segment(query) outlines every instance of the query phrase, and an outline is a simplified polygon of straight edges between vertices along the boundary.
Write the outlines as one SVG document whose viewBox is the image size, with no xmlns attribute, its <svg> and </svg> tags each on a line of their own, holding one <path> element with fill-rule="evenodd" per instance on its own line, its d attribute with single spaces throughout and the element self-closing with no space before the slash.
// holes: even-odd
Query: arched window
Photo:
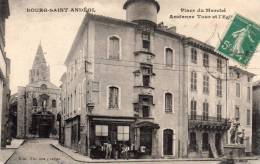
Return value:
<svg viewBox="0 0 260 164">
<path fill-rule="evenodd" d="M 116 87 L 112 86 L 110 87 L 109 88 L 109 104 L 108 102 L 109 109 L 118 109 L 119 107 L 119 89 Z"/>
<path fill-rule="evenodd" d="M 46 90 L 47 89 L 47 85 L 46 84 L 42 84 L 41 87 L 42 90 Z"/>
<path fill-rule="evenodd" d="M 55 108 L 56 108 L 56 100 L 52 100 L 52 107 Z"/>
<path fill-rule="evenodd" d="M 108 54 L 109 52 L 108 57 L 110 59 L 119 59 L 120 53 L 120 40 L 119 38 L 115 36 L 111 36 L 109 39 Z"/>
<path fill-rule="evenodd" d="M 165 93 L 165 112 L 172 112 L 172 108 L 173 104 L 172 101 L 173 97 L 171 93 Z"/>
<path fill-rule="evenodd" d="M 173 50 L 170 48 L 166 48 L 165 53 L 165 61 L 166 67 L 172 67 L 173 65 Z"/>
<path fill-rule="evenodd" d="M 163 132 L 163 154 L 166 155 L 173 155 L 173 134 L 174 136 L 173 130 L 169 129 L 165 129 Z"/>
<path fill-rule="evenodd" d="M 38 106 L 37 99 L 35 98 L 33 98 L 33 106 L 36 107 Z"/>
</svg>

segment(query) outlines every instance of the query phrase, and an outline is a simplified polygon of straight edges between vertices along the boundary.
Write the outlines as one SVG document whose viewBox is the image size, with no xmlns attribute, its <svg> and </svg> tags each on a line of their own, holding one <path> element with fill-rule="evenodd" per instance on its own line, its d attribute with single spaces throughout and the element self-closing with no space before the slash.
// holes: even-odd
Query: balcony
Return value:
<svg viewBox="0 0 260 164">
<path fill-rule="evenodd" d="M 206 118 L 200 115 L 189 115 L 189 121 L 188 123 L 189 129 L 202 130 L 220 130 L 225 131 L 229 129 L 231 125 L 231 121 L 230 123 L 228 119 L 213 117 L 209 117 L 211 116 L 206 117 Z"/>
</svg>

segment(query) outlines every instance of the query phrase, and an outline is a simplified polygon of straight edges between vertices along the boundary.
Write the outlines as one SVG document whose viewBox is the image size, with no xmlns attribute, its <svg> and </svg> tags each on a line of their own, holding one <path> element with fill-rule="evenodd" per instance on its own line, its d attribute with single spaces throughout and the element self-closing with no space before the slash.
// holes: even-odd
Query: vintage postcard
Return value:
<svg viewBox="0 0 260 164">
<path fill-rule="evenodd" d="M 39 164 L 122 163 L 154 163 L 199 164 L 243 163 L 260 164 L 260 17 L 260 0 L 254 0 L 108 0 L 0 0 L 0 136 L 1 140 L 0 163 L 13 164 Z"/>
</svg>

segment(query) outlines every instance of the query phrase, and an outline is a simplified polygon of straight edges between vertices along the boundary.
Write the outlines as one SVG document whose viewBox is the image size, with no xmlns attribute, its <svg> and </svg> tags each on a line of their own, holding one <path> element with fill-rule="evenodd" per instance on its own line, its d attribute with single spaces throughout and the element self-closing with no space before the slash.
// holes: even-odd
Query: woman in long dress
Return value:
<svg viewBox="0 0 260 164">
<path fill-rule="evenodd" d="M 232 37 L 235 38 L 234 46 L 233 47 L 232 51 L 235 55 L 239 55 L 240 56 L 244 55 L 244 50 L 242 45 L 246 37 L 248 37 L 251 42 L 254 43 L 254 41 L 251 37 L 251 36 L 250 32 L 251 33 L 250 29 L 252 25 L 251 24 L 247 25 L 244 29 L 243 27 L 242 29 L 232 33 Z"/>
</svg>

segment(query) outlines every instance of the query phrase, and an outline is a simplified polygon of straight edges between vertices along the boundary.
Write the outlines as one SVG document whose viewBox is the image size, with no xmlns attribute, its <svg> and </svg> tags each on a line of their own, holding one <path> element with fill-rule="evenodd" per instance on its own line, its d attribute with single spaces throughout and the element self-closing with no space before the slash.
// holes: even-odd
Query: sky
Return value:
<svg viewBox="0 0 260 164">
<path fill-rule="evenodd" d="M 29 74 L 38 45 L 41 42 L 46 59 L 50 67 L 51 75 L 51 82 L 58 86 L 60 85 L 60 78 L 66 69 L 64 63 L 66 57 L 69 51 L 78 29 L 85 14 L 84 12 L 72 13 L 74 12 L 61 13 L 43 12 L 27 12 L 27 9 L 44 8 L 52 9 L 63 8 L 94 8 L 94 14 L 103 15 L 121 19 L 125 19 L 125 10 L 123 10 L 123 5 L 126 0 L 9 0 L 10 8 L 10 16 L 7 20 L 6 25 L 6 47 L 7 57 L 11 59 L 11 66 L 10 87 L 13 95 L 17 91 L 17 87 L 27 85 L 29 81 Z M 178 33 L 195 38 L 216 47 L 220 39 L 218 36 L 223 36 L 228 26 L 232 19 L 197 18 L 197 14 L 204 15 L 224 15 L 231 18 L 236 12 L 260 25 L 260 1 L 258 0 L 205 0 L 158 0 L 161 9 L 158 15 L 158 23 L 161 22 L 170 27 L 175 25 Z M 257 50 L 246 70 L 256 74 L 254 80 L 260 79 L 260 47 L 258 46 Z M 181 12 L 181 9 L 189 10 L 207 9 L 205 8 L 216 9 L 222 9 L 226 11 L 221 13 L 215 13 Z M 194 15 L 195 19 L 172 19 L 169 15 Z M 239 65 L 231 60 L 230 64 L 235 65 Z"/>
</svg>

